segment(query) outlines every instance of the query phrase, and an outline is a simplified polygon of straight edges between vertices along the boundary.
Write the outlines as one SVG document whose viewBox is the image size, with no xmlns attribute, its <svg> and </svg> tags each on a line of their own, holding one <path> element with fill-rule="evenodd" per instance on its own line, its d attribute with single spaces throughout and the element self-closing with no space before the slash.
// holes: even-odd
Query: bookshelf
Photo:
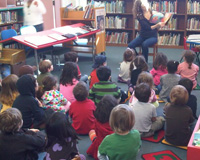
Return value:
<svg viewBox="0 0 200 160">
<path fill-rule="evenodd" d="M 3 30 L 10 29 L 14 29 L 19 33 L 20 28 L 23 24 L 23 7 L 14 7 L 16 6 L 8 7 L 4 7 L 0 6 L 0 33 Z"/>
<path fill-rule="evenodd" d="M 88 25 L 94 27 L 96 26 L 96 18 L 95 13 L 96 15 L 96 10 L 100 10 L 103 9 L 104 12 L 104 7 L 102 7 L 100 8 L 94 8 L 92 12 L 94 13 L 88 18 L 84 18 L 85 12 L 86 11 L 67 10 L 69 11 L 65 12 L 65 8 L 61 8 L 60 11 L 61 22 L 61 26 L 70 25 L 78 23 L 82 23 L 86 25 Z M 105 52 L 106 48 L 105 41 L 105 32 L 103 29 L 103 31 L 96 33 L 95 40 L 95 54 L 97 54 Z M 78 52 L 79 51 L 83 52 L 84 53 L 91 53 L 91 52 L 90 48 L 76 47 L 71 48 L 71 49 Z M 72 45 L 72 42 L 70 42 L 66 44 L 63 44 L 63 46 L 69 47 L 69 45 Z M 90 42 L 89 41 L 87 45 L 91 46 L 93 44 Z"/>
<path fill-rule="evenodd" d="M 200 1 L 198 0 L 158 0 L 148 0 L 153 10 L 155 10 L 163 13 L 168 12 L 174 12 L 173 17 L 166 26 L 158 31 L 158 40 L 159 38 L 158 47 L 161 48 L 176 48 L 183 49 L 183 42 L 184 37 L 193 34 L 200 34 L 200 16 L 199 18 L 200 10 Z M 122 1 L 114 0 L 107 0 L 109 1 L 102 0 L 98 0 L 98 2 L 104 3 L 106 10 L 106 45 L 113 46 L 125 46 L 134 38 L 135 38 L 139 31 L 139 26 L 137 20 L 135 20 L 132 13 L 132 9 L 134 0 L 120 0 Z M 127 38 L 127 43 L 123 43 L 115 39 L 120 37 L 120 33 L 125 34 L 122 36 Z M 121 24 L 126 24 L 121 27 L 115 25 L 115 20 L 120 18 L 125 20 L 120 20 L 126 22 L 118 22 Z M 118 6 L 121 6 L 121 10 L 119 10 Z"/>
</svg>

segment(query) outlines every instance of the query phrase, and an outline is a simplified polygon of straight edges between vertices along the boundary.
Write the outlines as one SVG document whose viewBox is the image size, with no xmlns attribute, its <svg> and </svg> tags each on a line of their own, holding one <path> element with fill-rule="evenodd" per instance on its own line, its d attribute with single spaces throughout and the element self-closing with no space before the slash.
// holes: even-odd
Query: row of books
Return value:
<svg viewBox="0 0 200 160">
<path fill-rule="evenodd" d="M 190 14 L 200 14 L 200 2 L 194 1 L 189 0 L 187 3 L 187 13 Z"/>
<path fill-rule="evenodd" d="M 158 1 L 160 2 L 154 1 L 150 2 L 150 5 L 152 9 L 153 10 L 161 12 L 170 12 L 177 13 L 177 0 L 175 1 Z"/>
<path fill-rule="evenodd" d="M 172 45 L 179 46 L 180 44 L 180 39 L 181 35 L 180 34 L 170 33 L 168 34 L 158 35 L 158 45 Z"/>
<path fill-rule="evenodd" d="M 93 19 L 94 17 L 94 6 L 91 2 L 91 4 L 87 5 L 85 11 L 83 18 L 86 19 Z"/>
<path fill-rule="evenodd" d="M 105 1 L 100 2 L 104 5 L 106 12 L 107 13 L 125 13 L 125 2 L 123 1 L 110 1 L 112 2 Z"/>
<path fill-rule="evenodd" d="M 176 30 L 177 28 L 177 18 L 171 18 L 165 26 L 160 29 L 162 30 Z M 139 29 L 139 22 L 136 18 L 135 21 L 135 29 Z"/>
<path fill-rule="evenodd" d="M 128 39 L 129 33 L 127 32 L 120 32 L 122 33 L 116 32 L 106 32 L 106 42 L 109 43 L 119 44 L 117 43 L 122 44 L 128 44 Z"/>
<path fill-rule="evenodd" d="M 5 12 L 0 12 L 0 24 L 2 24 L 16 22 L 18 21 L 17 15 L 17 11 L 3 11 Z"/>
<path fill-rule="evenodd" d="M 189 18 L 187 21 L 187 29 L 190 30 L 200 30 L 200 20 L 196 18 Z"/>
<path fill-rule="evenodd" d="M 127 18 L 123 17 L 124 18 L 117 16 L 113 17 L 115 16 L 108 16 L 110 17 L 106 17 L 105 27 L 108 28 L 126 28 L 127 20 Z"/>
<path fill-rule="evenodd" d="M 18 23 L 14 24 L 5 26 L 1 26 L 0 28 L 0 32 L 4 30 L 11 29 L 15 29 L 18 34 L 20 32 L 20 28 L 24 25 L 21 23 L 18 24 Z"/>
</svg>

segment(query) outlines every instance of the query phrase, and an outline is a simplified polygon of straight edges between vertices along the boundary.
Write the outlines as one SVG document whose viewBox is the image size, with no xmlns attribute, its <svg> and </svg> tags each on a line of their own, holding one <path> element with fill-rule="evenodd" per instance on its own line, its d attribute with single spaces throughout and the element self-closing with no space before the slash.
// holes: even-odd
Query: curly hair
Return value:
<svg viewBox="0 0 200 160">
<path fill-rule="evenodd" d="M 138 19 L 144 19 L 143 11 L 141 7 L 142 3 L 141 0 L 136 0 L 133 5 L 133 9 L 132 10 L 134 17 Z"/>
<path fill-rule="evenodd" d="M 73 79 L 77 79 L 78 81 L 78 71 L 77 64 L 73 62 L 66 62 L 63 69 L 60 79 L 60 84 L 65 85 L 69 84 L 73 85 Z"/>
</svg>

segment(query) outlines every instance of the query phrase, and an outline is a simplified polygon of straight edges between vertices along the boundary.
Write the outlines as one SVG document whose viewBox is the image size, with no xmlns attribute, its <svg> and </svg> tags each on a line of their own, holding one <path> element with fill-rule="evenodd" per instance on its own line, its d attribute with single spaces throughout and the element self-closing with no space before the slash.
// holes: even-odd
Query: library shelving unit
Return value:
<svg viewBox="0 0 200 160">
<path fill-rule="evenodd" d="M 0 33 L 3 30 L 12 28 L 19 32 L 19 30 L 23 23 L 23 7 L 21 6 L 16 6 L 16 1 L 14 0 L 1 0 L 0 3 Z"/>
<path fill-rule="evenodd" d="M 69 25 L 79 23 L 81 23 L 94 27 L 96 26 L 96 15 L 95 17 L 96 10 L 101 9 L 105 10 L 104 9 L 104 7 L 100 7 L 102 8 L 94 8 L 93 11 L 94 15 L 92 17 L 88 18 L 84 18 L 85 11 L 80 11 L 70 10 L 66 12 L 65 13 L 65 8 L 61 8 L 60 11 L 61 22 L 61 26 Z M 94 41 L 95 47 L 95 54 L 104 53 L 106 49 L 105 40 L 105 31 L 101 31 L 101 32 L 96 33 L 95 38 L 95 43 Z M 87 46 L 84 47 L 72 47 L 71 49 L 78 52 L 79 51 L 85 53 L 91 53 L 91 47 L 87 47 L 92 45 L 93 44 L 89 41 L 88 43 Z M 66 44 L 63 44 L 63 46 L 69 47 L 69 45 L 72 45 L 72 42 L 70 42 Z"/>
</svg>

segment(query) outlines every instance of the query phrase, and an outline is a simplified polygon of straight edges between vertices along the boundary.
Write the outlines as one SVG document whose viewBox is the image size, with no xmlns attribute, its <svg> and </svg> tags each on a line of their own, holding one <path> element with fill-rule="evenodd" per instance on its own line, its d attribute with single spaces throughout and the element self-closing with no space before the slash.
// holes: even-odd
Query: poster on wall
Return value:
<svg viewBox="0 0 200 160">
<path fill-rule="evenodd" d="M 96 28 L 102 31 L 105 31 L 105 9 L 103 8 L 99 8 L 101 9 L 96 9 L 95 12 L 96 20 L 95 24 L 96 22 Z"/>
</svg>

